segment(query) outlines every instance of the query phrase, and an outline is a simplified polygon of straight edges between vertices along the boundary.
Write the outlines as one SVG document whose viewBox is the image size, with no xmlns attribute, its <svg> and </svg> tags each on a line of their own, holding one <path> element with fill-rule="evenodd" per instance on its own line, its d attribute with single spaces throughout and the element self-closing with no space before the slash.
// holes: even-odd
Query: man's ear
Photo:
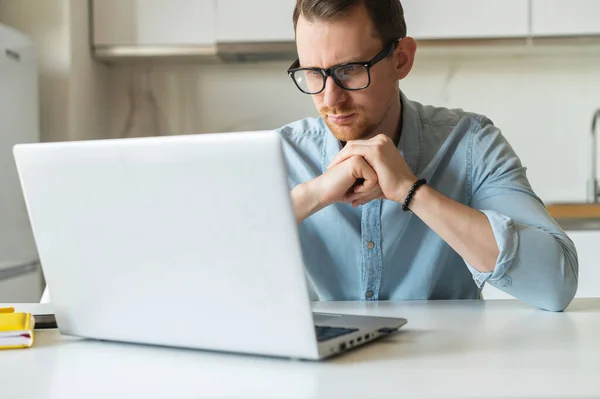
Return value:
<svg viewBox="0 0 600 399">
<path fill-rule="evenodd" d="M 410 37 L 405 37 L 401 40 L 400 40 L 393 54 L 394 60 L 396 67 L 397 78 L 400 80 L 404 79 L 409 73 L 413 66 L 416 53 L 417 46 L 415 40 Z"/>
</svg>

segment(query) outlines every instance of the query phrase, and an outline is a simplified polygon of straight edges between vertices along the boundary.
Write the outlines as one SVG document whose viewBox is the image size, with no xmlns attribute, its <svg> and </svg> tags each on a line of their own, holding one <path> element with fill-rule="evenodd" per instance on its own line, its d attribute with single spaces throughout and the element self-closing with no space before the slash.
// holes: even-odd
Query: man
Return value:
<svg viewBox="0 0 600 399">
<path fill-rule="evenodd" d="M 297 0 L 294 21 L 299 59 L 288 70 L 298 89 L 312 97 L 321 117 L 301 120 L 278 129 L 283 138 L 292 199 L 298 223 L 308 279 L 315 300 L 479 299 L 483 284 L 490 284 L 536 307 L 554 311 L 566 309 L 577 289 L 578 262 L 574 244 L 554 221 L 528 183 L 524 167 L 497 127 L 486 117 L 470 113 L 423 105 L 409 100 L 399 89 L 399 82 L 411 71 L 416 50 L 415 40 L 407 36 L 402 7 L 398 0 Z"/>
</svg>

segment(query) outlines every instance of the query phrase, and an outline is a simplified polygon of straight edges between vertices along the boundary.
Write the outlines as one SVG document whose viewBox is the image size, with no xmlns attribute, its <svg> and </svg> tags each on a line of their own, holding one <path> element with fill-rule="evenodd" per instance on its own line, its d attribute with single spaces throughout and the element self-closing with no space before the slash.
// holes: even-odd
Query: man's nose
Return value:
<svg viewBox="0 0 600 399">
<path fill-rule="evenodd" d="M 323 94 L 323 104 L 329 108 L 334 108 L 340 103 L 347 99 L 347 91 L 342 88 L 338 85 L 336 83 L 331 76 L 328 76 L 326 80 L 325 87 Z"/>
</svg>

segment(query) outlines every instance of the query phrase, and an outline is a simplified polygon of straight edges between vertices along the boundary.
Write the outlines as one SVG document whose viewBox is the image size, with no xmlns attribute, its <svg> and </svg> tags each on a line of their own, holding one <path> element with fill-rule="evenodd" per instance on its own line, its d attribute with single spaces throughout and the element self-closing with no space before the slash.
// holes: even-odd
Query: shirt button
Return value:
<svg viewBox="0 0 600 399">
<path fill-rule="evenodd" d="M 367 291 L 366 293 L 366 297 L 369 298 L 373 297 L 374 293 L 371 291 Z"/>
<path fill-rule="evenodd" d="M 375 246 L 374 242 L 371 241 L 367 243 L 367 248 L 370 250 L 374 248 Z"/>
</svg>

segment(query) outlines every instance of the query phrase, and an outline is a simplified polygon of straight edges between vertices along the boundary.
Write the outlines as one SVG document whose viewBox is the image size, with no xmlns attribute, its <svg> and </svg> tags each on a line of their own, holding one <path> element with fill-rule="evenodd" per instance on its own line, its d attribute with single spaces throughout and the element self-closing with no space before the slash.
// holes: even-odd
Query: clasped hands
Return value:
<svg viewBox="0 0 600 399">
<path fill-rule="evenodd" d="M 386 199 L 402 203 L 410 189 L 417 179 L 412 172 L 390 137 L 381 134 L 367 140 L 357 140 L 348 142 L 327 168 L 329 170 L 314 180 L 322 204 L 326 206 L 335 203 L 350 203 L 355 207 L 359 206 L 376 199 Z"/>
</svg>

